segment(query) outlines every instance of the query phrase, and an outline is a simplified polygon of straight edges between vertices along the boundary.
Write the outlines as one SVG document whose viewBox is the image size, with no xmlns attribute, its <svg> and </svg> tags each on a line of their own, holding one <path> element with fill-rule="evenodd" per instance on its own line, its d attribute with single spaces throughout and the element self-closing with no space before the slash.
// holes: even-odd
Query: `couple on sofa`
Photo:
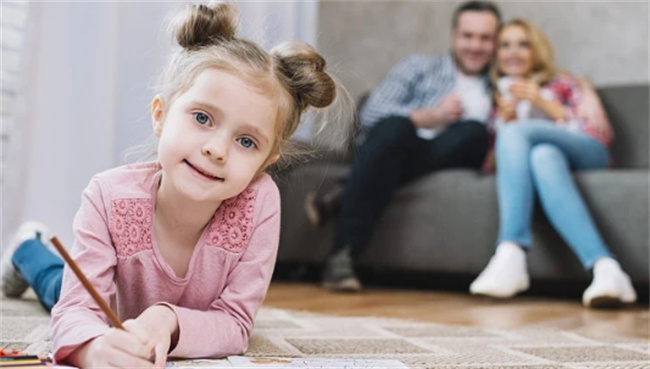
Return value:
<svg viewBox="0 0 650 369">
<path fill-rule="evenodd" d="M 518 19 L 502 24 L 498 8 L 490 2 L 470 1 L 460 5 L 453 14 L 451 52 L 437 56 L 414 55 L 399 62 L 370 96 L 360 112 L 361 125 L 367 131 L 359 145 L 356 160 L 342 187 L 334 246 L 327 260 L 323 277 L 324 288 L 341 291 L 358 291 L 362 287 L 353 269 L 353 258 L 367 244 L 374 225 L 397 189 L 411 181 L 437 170 L 448 168 L 482 168 L 487 171 L 496 170 L 499 207 L 499 235 L 495 253 L 485 268 L 470 286 L 470 293 L 503 298 L 511 297 L 529 288 L 526 253 L 531 246 L 531 221 L 535 199 L 538 198 L 550 222 L 578 257 L 586 270 L 593 273 L 593 280 L 583 295 L 583 304 L 592 308 L 636 302 L 636 294 L 629 278 L 611 253 L 597 229 L 572 178 L 572 172 L 607 168 L 609 161 L 608 147 L 612 134 L 607 118 L 595 92 L 590 86 L 554 69 L 551 47 L 543 33 L 531 23 Z M 314 222 L 328 210 L 322 199 L 317 197 L 310 202 Z"/>
</svg>

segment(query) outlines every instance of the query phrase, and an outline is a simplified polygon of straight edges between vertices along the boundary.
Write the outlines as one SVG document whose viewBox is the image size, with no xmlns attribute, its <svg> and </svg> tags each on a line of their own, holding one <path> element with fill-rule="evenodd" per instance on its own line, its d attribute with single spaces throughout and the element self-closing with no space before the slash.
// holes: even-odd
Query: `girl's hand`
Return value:
<svg viewBox="0 0 650 369">
<path fill-rule="evenodd" d="M 140 314 L 136 319 L 124 322 L 124 327 L 130 332 L 132 332 L 145 342 L 150 342 L 153 346 L 153 355 L 155 367 L 159 368 L 163 368 L 166 363 L 168 353 L 170 349 L 172 337 L 178 329 L 178 323 L 176 315 L 169 307 L 162 305 L 153 305 Z"/>
<path fill-rule="evenodd" d="M 153 305 L 133 320 L 128 320 L 123 323 L 125 330 L 112 328 L 103 335 L 89 342 L 71 354 L 68 360 L 71 364 L 81 368 L 102 367 L 129 368 L 164 368 L 172 337 L 178 328 L 176 315 L 170 308 L 160 305 Z"/>
<path fill-rule="evenodd" d="M 516 112 L 516 101 L 511 99 L 503 99 L 498 93 L 496 98 L 498 114 L 504 122 L 508 122 L 513 121 L 517 119 Z"/>
<path fill-rule="evenodd" d="M 540 89 L 539 85 L 535 82 L 531 80 L 525 79 L 516 79 L 512 81 L 510 87 L 510 91 L 513 96 L 516 100 L 529 100 L 532 104 L 537 105 L 542 100 L 540 94 Z"/>
<path fill-rule="evenodd" d="M 124 368 L 154 368 L 154 364 L 150 361 L 154 348 L 154 343 L 144 341 L 131 332 L 115 328 L 111 328 L 105 334 L 90 341 L 72 353 L 69 358 L 68 361 L 75 366 L 83 368 L 105 367 Z"/>
</svg>

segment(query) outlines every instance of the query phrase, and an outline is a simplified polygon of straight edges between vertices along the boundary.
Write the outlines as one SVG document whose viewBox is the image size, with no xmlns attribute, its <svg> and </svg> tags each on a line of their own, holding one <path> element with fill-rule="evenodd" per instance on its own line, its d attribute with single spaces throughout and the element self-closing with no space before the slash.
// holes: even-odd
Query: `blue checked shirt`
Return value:
<svg viewBox="0 0 650 369">
<path fill-rule="evenodd" d="M 360 115 L 361 124 L 366 132 L 381 120 L 393 116 L 408 117 L 412 110 L 423 108 L 434 108 L 443 97 L 453 92 L 456 84 L 457 70 L 451 53 L 434 56 L 428 55 L 414 55 L 404 58 L 391 70 L 387 76 L 371 94 L 361 110 Z M 436 134 L 431 130 L 418 129 L 418 135 L 423 138 L 432 138 Z M 488 90 L 488 77 L 484 74 L 483 79 Z"/>
</svg>

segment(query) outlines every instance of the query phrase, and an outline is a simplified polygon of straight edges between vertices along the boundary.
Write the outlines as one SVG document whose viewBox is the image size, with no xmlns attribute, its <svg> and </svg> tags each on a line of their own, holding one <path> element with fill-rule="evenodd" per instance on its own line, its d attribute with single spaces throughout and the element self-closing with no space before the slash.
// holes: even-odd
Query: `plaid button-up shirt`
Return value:
<svg viewBox="0 0 650 369">
<path fill-rule="evenodd" d="M 434 108 L 443 97 L 453 92 L 456 84 L 457 71 L 451 52 L 440 55 L 412 55 L 401 60 L 371 94 L 360 112 L 360 121 L 365 132 L 381 120 L 393 116 L 408 117 L 412 110 L 423 108 Z M 432 138 L 435 133 L 431 131 L 429 136 L 424 130 L 419 129 L 418 134 L 422 137 Z M 488 89 L 488 78 L 485 74 L 483 78 Z"/>
</svg>

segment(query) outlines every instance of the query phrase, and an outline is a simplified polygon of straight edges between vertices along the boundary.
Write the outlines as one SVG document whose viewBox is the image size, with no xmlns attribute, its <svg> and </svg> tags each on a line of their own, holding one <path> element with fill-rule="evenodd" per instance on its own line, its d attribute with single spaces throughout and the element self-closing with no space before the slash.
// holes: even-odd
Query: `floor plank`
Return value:
<svg viewBox="0 0 650 369">
<path fill-rule="evenodd" d="M 650 323 L 648 306 L 634 305 L 618 310 L 594 310 L 584 308 L 579 301 L 548 299 L 536 297 L 518 297 L 505 301 L 473 296 L 465 293 L 401 290 L 374 288 L 368 288 L 357 294 L 344 294 L 325 291 L 315 284 L 284 282 L 273 282 L 263 306 L 345 316 L 375 316 L 417 320 L 448 324 L 495 328 L 510 328 L 528 326 L 553 327 L 568 330 L 588 330 L 592 335 L 603 336 L 612 335 L 650 339 Z"/>
</svg>

